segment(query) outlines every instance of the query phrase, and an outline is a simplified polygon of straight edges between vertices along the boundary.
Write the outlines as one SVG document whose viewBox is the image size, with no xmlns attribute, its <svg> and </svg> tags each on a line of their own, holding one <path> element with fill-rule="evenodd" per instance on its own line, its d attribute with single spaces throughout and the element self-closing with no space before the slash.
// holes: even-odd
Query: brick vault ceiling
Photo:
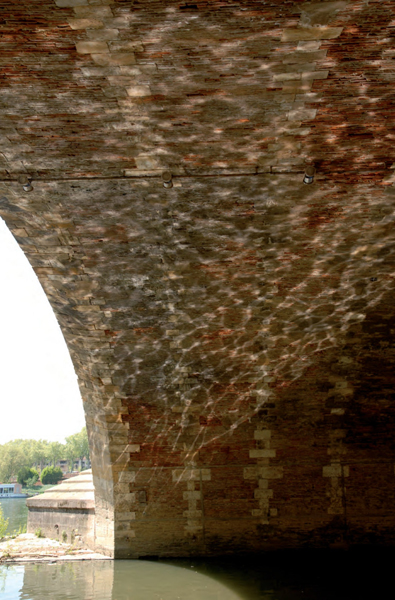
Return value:
<svg viewBox="0 0 395 600">
<path fill-rule="evenodd" d="M 167 167 L 175 174 L 235 171 L 245 173 L 302 171 L 305 161 L 315 161 L 321 174 L 344 178 L 348 181 L 381 181 L 392 174 L 394 129 L 393 66 L 393 32 L 395 24 L 395 7 L 393 1 L 336 1 L 330 2 L 227 0 L 218 1 L 174 2 L 103 0 L 42 0 L 32 3 L 14 1 L 0 3 L 2 24 L 1 81 L 0 167 L 2 178 L 13 178 L 17 173 L 30 172 L 34 177 L 129 176 L 160 172 Z"/>
<path fill-rule="evenodd" d="M 98 530 L 104 540 L 109 508 L 113 506 L 117 555 L 162 554 L 178 539 L 174 552 L 196 553 L 229 551 L 229 544 L 246 549 L 295 544 L 294 540 L 325 540 L 328 523 L 357 542 L 365 539 L 365 529 L 393 541 L 394 505 L 394 292 L 394 125 L 394 56 L 395 1 L 342 0 L 330 2 L 269 1 L 124 2 L 120 0 L 0 0 L 2 22 L 0 120 L 0 212 L 36 271 L 62 327 L 79 379 L 91 441 Z M 314 162 L 318 170 L 314 186 L 302 184 L 304 165 Z M 32 174 L 34 191 L 25 195 L 16 180 L 21 173 Z M 165 168 L 175 176 L 173 189 L 164 189 L 158 178 Z M 206 510 L 197 509 L 195 482 Z M 148 506 L 137 501 L 139 491 L 147 492 Z M 175 498 L 166 495 L 170 480 Z"/>
</svg>

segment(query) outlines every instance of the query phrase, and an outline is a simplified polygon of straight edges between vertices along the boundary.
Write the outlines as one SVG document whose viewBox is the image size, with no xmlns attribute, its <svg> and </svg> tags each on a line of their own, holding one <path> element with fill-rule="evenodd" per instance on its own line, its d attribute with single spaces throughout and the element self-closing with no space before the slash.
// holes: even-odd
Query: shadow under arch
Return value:
<svg viewBox="0 0 395 600">
<path fill-rule="evenodd" d="M 3 235 L 7 261 L 13 260 L 21 279 L 28 281 L 36 303 L 41 309 L 40 315 L 49 321 L 47 330 L 51 332 L 49 339 L 52 354 L 59 355 L 58 361 L 64 361 L 67 380 L 65 378 L 57 384 L 62 388 L 62 383 L 69 383 L 75 376 L 75 389 L 71 391 L 82 401 L 84 415 L 80 425 L 86 424 L 89 442 L 95 493 L 95 511 L 96 515 L 94 537 L 97 549 L 109 555 L 113 554 L 113 496 L 107 428 L 102 426 L 105 418 L 95 406 L 90 405 L 92 398 L 88 391 L 91 387 L 80 359 L 75 352 L 76 347 L 69 319 L 70 311 L 61 308 L 63 293 L 59 281 L 59 260 L 71 261 L 70 256 L 62 246 L 62 241 L 58 240 L 59 247 L 62 248 L 63 256 L 56 252 L 52 233 L 41 238 L 44 243 L 49 242 L 48 251 L 38 252 L 37 248 L 38 240 L 32 233 L 32 225 L 40 227 L 42 236 L 45 226 L 35 206 L 31 212 L 15 204 L 7 196 L 2 196 L 0 191 L 0 237 Z M 57 408 L 52 412 L 61 420 L 68 411 L 67 402 L 71 395 L 66 392 L 71 389 L 65 385 L 66 391 Z M 70 432 L 63 425 L 64 435 L 69 435 L 79 426 L 70 419 Z M 43 412 L 41 419 L 48 423 L 48 413 Z M 37 332 L 40 328 L 40 316 L 36 315 Z M 37 352 L 40 356 L 40 346 L 37 342 Z M 19 371 L 23 371 L 23 365 L 19 365 Z M 53 352 L 52 343 L 57 345 Z M 25 299 L 21 305 L 30 301 Z M 46 307 L 45 296 L 49 304 Z M 52 364 L 56 366 L 56 357 Z M 62 349 L 62 338 L 65 345 Z M 63 279 L 68 279 L 62 274 Z"/>
</svg>

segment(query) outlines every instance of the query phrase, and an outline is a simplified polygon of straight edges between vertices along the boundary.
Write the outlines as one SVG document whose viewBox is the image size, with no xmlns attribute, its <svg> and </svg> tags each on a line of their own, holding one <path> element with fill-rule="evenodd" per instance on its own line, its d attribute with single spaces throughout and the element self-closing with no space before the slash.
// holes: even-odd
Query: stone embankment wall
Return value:
<svg viewBox="0 0 395 600">
<path fill-rule="evenodd" d="M 94 548 L 96 544 L 95 535 L 95 513 L 94 490 L 91 471 L 84 471 L 79 475 L 71 478 L 48 490 L 44 493 L 27 499 L 26 503 L 29 510 L 28 515 L 27 532 L 69 543 L 76 547 L 85 547 Z"/>
<path fill-rule="evenodd" d="M 395 6 L 392 1 L 283 2 L 123 2 L 119 0 L 44 0 L 29 6 L 0 2 L 6 15 L 5 50 L 0 59 L 3 76 L 2 173 L 0 212 L 35 269 L 62 327 L 80 382 L 91 445 L 96 504 L 96 547 L 118 556 L 211 554 L 272 548 L 394 542 L 394 306 L 394 202 L 393 38 Z M 318 171 L 313 186 L 302 184 L 304 168 L 314 162 Z M 34 191 L 26 194 L 16 180 L 20 173 L 32 174 Z M 164 189 L 159 177 L 165 168 L 173 173 L 173 188 Z"/>
</svg>

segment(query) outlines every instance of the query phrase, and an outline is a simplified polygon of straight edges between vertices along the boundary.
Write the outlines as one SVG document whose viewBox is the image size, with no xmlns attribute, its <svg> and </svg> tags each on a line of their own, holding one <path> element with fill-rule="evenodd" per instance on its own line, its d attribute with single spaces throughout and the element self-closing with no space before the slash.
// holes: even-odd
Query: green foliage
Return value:
<svg viewBox="0 0 395 600">
<path fill-rule="evenodd" d="M 34 476 L 26 480 L 25 485 L 26 488 L 33 488 L 37 482 L 39 478 L 39 476 L 37 472 Z"/>
<path fill-rule="evenodd" d="M 22 467 L 18 472 L 17 477 L 17 481 L 24 486 L 26 486 L 28 481 L 30 482 L 30 485 L 34 485 L 35 482 L 39 480 L 39 475 L 37 471 L 35 469 L 26 467 Z"/>
<path fill-rule="evenodd" d="M 4 518 L 3 511 L 1 505 L 0 506 L 0 539 L 1 539 L 5 536 L 8 526 L 8 522 L 9 520 Z"/>
<path fill-rule="evenodd" d="M 35 440 L 31 439 L 27 440 L 17 439 L 0 446 L 0 482 L 9 482 L 11 478 L 16 477 L 23 468 L 39 467 L 40 473 L 48 463 L 55 466 L 57 461 L 65 458 L 69 460 L 71 470 L 73 470 L 73 464 L 75 460 L 84 458 L 89 459 L 89 449 L 86 428 L 84 427 L 80 432 L 66 438 L 67 442 L 65 445 L 58 442 L 49 442 L 46 440 Z M 26 484 L 29 478 L 22 474 L 23 480 Z"/>
<path fill-rule="evenodd" d="M 27 458 L 17 440 L 7 443 L 0 447 L 0 480 L 2 483 L 9 482 L 12 476 L 14 476 L 22 467 L 26 465 Z"/>
<path fill-rule="evenodd" d="M 49 445 L 48 441 L 44 440 L 32 440 L 30 451 L 31 461 L 32 459 L 33 464 L 40 465 L 40 471 L 42 471 L 43 467 L 49 460 Z"/>
<path fill-rule="evenodd" d="M 55 468 L 56 462 L 64 457 L 65 450 L 65 446 L 62 444 L 58 442 L 50 442 L 47 451 L 48 457 L 52 463 L 52 464 Z"/>
<path fill-rule="evenodd" d="M 26 524 L 22 526 L 19 526 L 18 530 L 14 530 L 13 534 L 12 535 L 16 537 L 22 534 L 26 533 L 27 529 L 27 525 Z"/>
<path fill-rule="evenodd" d="M 42 533 L 42 532 L 41 528 L 39 528 L 35 530 L 35 533 L 36 537 L 40 538 L 44 537 Z"/>
<path fill-rule="evenodd" d="M 26 487 L 22 488 L 23 493 L 25 493 L 31 495 L 36 495 L 41 494 L 45 492 L 54 486 L 54 484 L 49 484 L 47 485 L 35 485 L 32 487 Z"/>
<path fill-rule="evenodd" d="M 66 451 L 65 455 L 69 462 L 71 472 L 73 469 L 74 460 L 86 458 L 89 459 L 89 447 L 87 433 L 85 426 L 79 433 L 73 435 L 66 438 Z"/>
<path fill-rule="evenodd" d="M 58 467 L 54 467 L 50 466 L 52 467 L 45 467 L 42 472 L 41 475 L 41 481 L 44 485 L 49 484 L 55 484 L 62 479 L 63 475 L 62 470 Z"/>
</svg>

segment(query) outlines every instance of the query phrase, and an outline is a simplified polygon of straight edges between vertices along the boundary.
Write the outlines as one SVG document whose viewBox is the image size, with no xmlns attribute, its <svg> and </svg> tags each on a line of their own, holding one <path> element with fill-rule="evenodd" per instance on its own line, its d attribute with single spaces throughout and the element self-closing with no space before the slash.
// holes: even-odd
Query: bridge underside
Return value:
<svg viewBox="0 0 395 600">
<path fill-rule="evenodd" d="M 329 547 L 395 542 L 395 427 L 394 186 L 393 55 L 394 2 L 359 0 L 308 3 L 296 1 L 126 2 L 119 0 L 41 0 L 34 3 L 0 2 L 5 19 L 5 50 L 0 57 L 2 95 L 0 212 L 40 279 L 64 333 L 80 383 L 92 453 L 96 511 L 96 547 L 118 557 L 203 555 L 289 547 Z M 317 170 L 313 185 L 303 184 L 304 167 L 314 162 Z M 32 175 L 34 191 L 25 193 L 17 180 L 22 173 Z M 171 171 L 173 187 L 163 188 L 162 171 Z"/>
</svg>

